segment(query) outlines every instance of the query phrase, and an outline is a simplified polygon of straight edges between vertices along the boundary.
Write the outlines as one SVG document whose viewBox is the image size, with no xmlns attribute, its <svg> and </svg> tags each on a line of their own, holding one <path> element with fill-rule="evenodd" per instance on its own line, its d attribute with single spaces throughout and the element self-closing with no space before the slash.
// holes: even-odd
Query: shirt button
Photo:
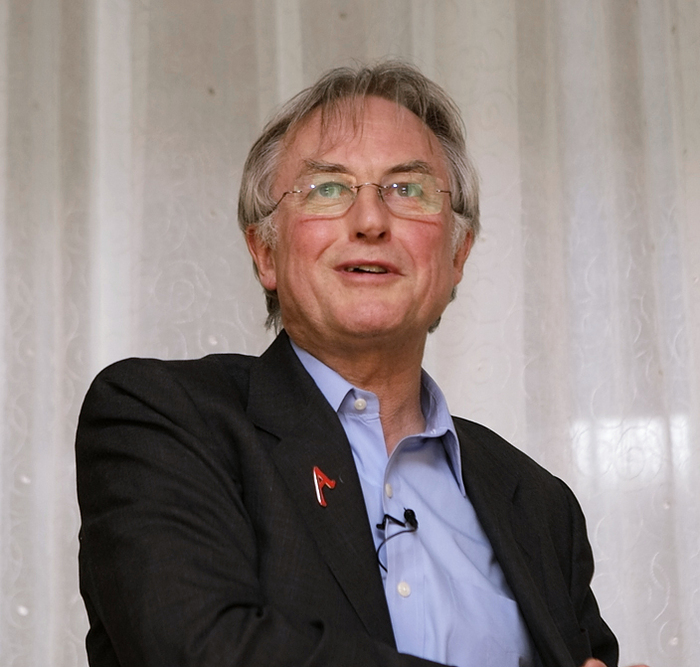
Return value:
<svg viewBox="0 0 700 667">
<path fill-rule="evenodd" d="M 358 411 L 363 411 L 367 408 L 367 403 L 365 399 L 363 398 L 357 398 L 354 402 L 354 408 Z"/>
<path fill-rule="evenodd" d="M 405 598 L 409 596 L 411 592 L 410 586 L 406 581 L 401 581 L 397 586 L 397 590 L 400 596 Z"/>
<path fill-rule="evenodd" d="M 387 496 L 387 497 L 392 498 L 393 494 L 393 489 L 390 483 L 386 483 L 385 486 L 385 492 Z"/>
</svg>

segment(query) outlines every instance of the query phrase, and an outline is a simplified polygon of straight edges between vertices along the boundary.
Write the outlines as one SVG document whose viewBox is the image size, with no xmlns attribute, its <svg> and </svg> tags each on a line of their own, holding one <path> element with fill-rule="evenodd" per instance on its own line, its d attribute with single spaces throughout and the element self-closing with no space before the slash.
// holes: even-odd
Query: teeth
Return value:
<svg viewBox="0 0 700 667">
<path fill-rule="evenodd" d="M 359 266 L 350 267 L 345 270 L 351 272 L 364 272 L 380 274 L 383 273 L 387 273 L 387 270 L 381 267 L 374 265 L 357 265 Z"/>
</svg>

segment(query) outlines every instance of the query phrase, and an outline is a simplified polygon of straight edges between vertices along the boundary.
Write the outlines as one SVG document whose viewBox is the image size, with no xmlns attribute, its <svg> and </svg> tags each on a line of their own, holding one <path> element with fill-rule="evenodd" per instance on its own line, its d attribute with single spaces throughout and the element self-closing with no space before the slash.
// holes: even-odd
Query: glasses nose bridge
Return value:
<svg viewBox="0 0 700 667">
<path fill-rule="evenodd" d="M 373 186 L 376 190 L 378 196 L 381 201 L 386 205 L 387 203 L 384 197 L 384 187 L 380 184 L 372 182 L 366 182 L 352 186 L 352 190 L 354 191 L 354 196 L 352 201 L 353 205 L 359 194 L 360 190 L 366 186 Z"/>
</svg>

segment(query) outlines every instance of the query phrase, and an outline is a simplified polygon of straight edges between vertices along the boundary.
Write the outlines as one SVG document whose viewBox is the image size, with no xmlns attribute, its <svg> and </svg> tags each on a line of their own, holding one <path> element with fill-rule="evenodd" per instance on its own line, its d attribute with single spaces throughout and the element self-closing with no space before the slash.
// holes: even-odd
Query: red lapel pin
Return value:
<svg viewBox="0 0 700 667">
<path fill-rule="evenodd" d="M 320 506 L 326 507 L 327 503 L 324 496 L 323 489 L 325 487 L 332 489 L 336 486 L 336 481 L 329 478 L 326 474 L 322 472 L 318 466 L 314 466 L 313 470 L 314 484 L 317 500 Z"/>
</svg>

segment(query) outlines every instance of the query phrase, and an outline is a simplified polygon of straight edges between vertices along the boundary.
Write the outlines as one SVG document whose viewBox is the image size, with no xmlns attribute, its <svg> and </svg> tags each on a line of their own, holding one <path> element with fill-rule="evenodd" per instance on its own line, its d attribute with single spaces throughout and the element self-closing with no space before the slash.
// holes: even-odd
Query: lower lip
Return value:
<svg viewBox="0 0 700 667">
<path fill-rule="evenodd" d="M 344 278 L 354 281 L 361 282 L 383 282 L 396 277 L 396 274 L 391 272 L 380 273 L 364 272 L 358 272 L 342 270 L 338 272 L 341 273 Z"/>
</svg>

